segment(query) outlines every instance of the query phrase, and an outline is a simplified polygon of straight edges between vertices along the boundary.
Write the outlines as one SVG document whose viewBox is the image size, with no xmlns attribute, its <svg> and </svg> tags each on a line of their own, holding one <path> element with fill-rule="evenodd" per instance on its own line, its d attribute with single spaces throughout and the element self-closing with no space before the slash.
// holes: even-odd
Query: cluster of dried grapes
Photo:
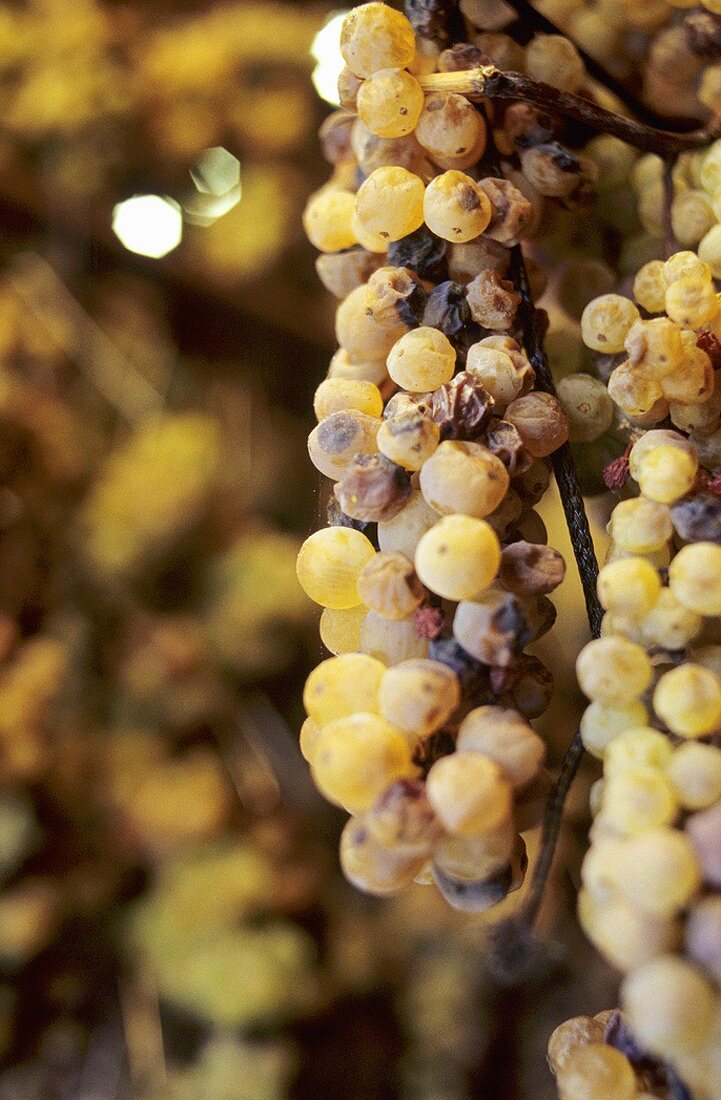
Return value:
<svg viewBox="0 0 721 1100">
<path fill-rule="evenodd" d="M 670 420 L 675 427 L 698 438 L 710 438 L 718 428 L 721 396 L 715 389 L 714 356 L 718 359 L 718 335 L 721 331 L 721 308 L 710 268 L 694 252 L 677 252 L 666 261 L 650 261 L 637 272 L 633 284 L 634 301 L 618 294 L 605 294 L 589 302 L 581 316 L 581 332 L 585 345 L 602 357 L 598 364 L 599 375 L 607 381 L 608 393 L 620 416 L 634 429 L 645 429 Z"/>
<path fill-rule="evenodd" d="M 708 265 L 715 279 L 721 275 L 721 143 L 717 140 L 708 148 L 679 156 L 672 173 L 673 197 L 670 208 L 671 224 L 675 238 L 683 246 L 696 249 L 701 260 Z M 649 154 L 640 158 L 633 167 L 631 181 L 638 205 L 639 215 L 646 232 L 660 239 L 663 234 L 663 204 L 664 200 L 663 161 L 657 156 Z M 715 111 L 721 110 L 721 97 Z"/>
<path fill-rule="evenodd" d="M 547 595 L 564 577 L 563 559 L 547 546 L 534 506 L 549 482 L 549 457 L 565 444 L 612 440 L 628 449 L 604 470 L 606 485 L 623 496 L 610 514 L 608 555 L 597 582 L 601 632 L 578 656 L 578 682 L 589 699 L 578 736 L 605 769 L 592 794 L 593 824 L 579 901 L 580 923 L 600 952 L 624 974 L 622 1009 L 563 1023 L 553 1035 L 548 1054 L 563 1100 L 623 1100 L 634 1097 L 721 1098 L 721 420 L 721 300 L 715 280 L 721 275 L 720 145 L 710 128 L 706 147 L 670 159 L 667 183 L 651 135 L 638 152 L 614 134 L 581 135 L 577 152 L 565 121 L 524 100 L 472 104 L 452 75 L 489 64 L 601 105 L 611 96 L 590 84 L 576 46 L 560 35 L 537 35 L 524 47 L 502 31 L 518 7 L 490 0 L 461 0 L 468 42 L 443 40 L 442 5 L 408 3 L 412 22 L 380 3 L 365 4 L 347 16 L 342 37 L 341 110 L 324 123 L 321 139 L 334 176 L 310 201 L 304 218 L 323 284 L 338 297 L 338 350 L 315 398 L 319 423 L 308 441 L 312 463 L 334 482 L 327 528 L 306 540 L 297 564 L 302 587 L 322 607 L 321 636 L 333 654 L 308 677 L 302 745 L 320 790 L 353 815 L 343 835 L 340 860 L 351 882 L 379 895 L 431 878 L 454 906 L 486 909 L 519 882 L 523 853 L 515 836 L 538 821 L 544 747 L 528 723 L 548 702 L 547 686 L 521 650 L 554 622 Z M 607 62 L 621 40 L 644 75 L 644 98 L 653 109 L 678 114 L 717 110 L 721 35 L 718 5 L 616 0 L 592 4 L 545 0 L 537 10 L 572 30 L 578 43 Z M 591 203 L 597 179 L 601 208 L 612 209 L 614 188 L 639 198 L 642 261 L 627 281 L 594 256 L 596 226 L 588 259 L 574 257 L 552 288 L 558 310 L 576 318 L 586 357 L 581 374 L 562 363 L 557 400 L 539 370 L 519 242 L 536 238 L 525 256 L 536 295 L 546 283 L 532 259 L 559 253 L 559 219 Z"/>
<path fill-rule="evenodd" d="M 577 1096 L 581 1078 L 588 1092 L 607 1073 L 615 1091 L 595 1091 L 592 1095 L 635 1096 L 639 1079 L 664 1077 L 654 1059 L 670 1059 L 695 1097 L 721 1096 L 719 1055 L 721 926 L 721 751 L 716 740 L 721 723 L 721 501 L 718 496 L 719 391 L 715 387 L 720 299 L 707 265 L 692 252 L 679 252 L 665 262 L 649 262 L 636 275 L 633 294 L 646 319 L 628 297 L 605 295 L 588 304 L 581 323 L 587 345 L 617 363 L 608 379 L 609 392 L 634 441 L 627 455 L 608 472 L 611 485 L 639 490 L 618 503 L 611 514 L 609 556 L 598 577 L 598 596 L 605 611 L 601 638 L 586 645 L 577 661 L 578 683 L 591 701 L 581 722 L 584 747 L 603 761 L 603 777 L 593 788 L 591 846 L 583 864 L 579 914 L 584 930 L 601 953 L 626 976 L 620 993 L 625 1016 L 610 1038 L 584 1017 L 567 1022 L 555 1034 L 548 1052 L 563 1095 Z"/>
<path fill-rule="evenodd" d="M 644 103 L 663 117 L 696 117 L 705 110 L 714 113 L 718 110 L 721 69 L 721 22 L 715 17 L 721 13 L 721 8 L 715 0 L 698 3 L 694 0 L 537 0 L 534 6 L 544 15 L 558 25 L 587 53 L 601 62 L 611 74 L 628 79 L 636 74 Z"/>
<path fill-rule="evenodd" d="M 503 899 L 522 879 L 526 849 L 518 834 L 536 823 L 549 782 L 542 768 L 545 746 L 528 722 L 545 711 L 553 684 L 548 670 L 524 649 L 551 628 L 556 614 L 547 596 L 564 578 L 562 555 L 546 546 L 545 528 L 534 508 L 551 480 L 549 456 L 568 439 L 568 421 L 557 398 L 534 389 L 535 371 L 517 338 L 520 295 L 508 278 L 513 248 L 532 226 L 534 206 L 514 182 L 477 166 L 488 141 L 485 115 L 459 94 L 425 94 L 407 68 L 417 56 L 414 29 L 403 15 L 375 2 L 351 12 L 343 29 L 342 48 L 359 117 L 339 112 L 324 125 L 323 139 L 336 168 L 330 183 L 310 199 L 304 218 L 308 236 L 321 251 L 317 269 L 326 285 L 341 298 L 336 325 L 339 348 L 314 400 L 318 424 L 309 437 L 309 453 L 316 468 L 334 483 L 327 527 L 310 536 L 299 553 L 298 574 L 306 593 L 323 608 L 320 636 L 333 655 L 309 676 L 304 699 L 308 715 L 300 742 L 321 792 L 353 815 L 341 839 L 341 863 L 351 882 L 372 893 L 390 893 L 414 881 L 435 883 L 453 906 L 479 910 Z M 532 146 L 549 179 L 565 171 L 564 193 L 579 187 L 583 170 L 574 163 L 554 170 L 555 145 Z M 461 46 L 439 55 L 441 71 L 478 59 L 478 48 Z M 535 125 L 535 112 L 508 108 L 506 139 Z"/>
<path fill-rule="evenodd" d="M 718 544 L 719 499 L 704 491 L 697 452 L 688 438 L 667 428 L 645 432 L 630 450 L 630 469 L 641 495 L 619 502 L 611 517 L 612 553 L 599 575 L 599 596 L 606 611 L 602 637 L 585 647 L 578 659 L 578 682 L 591 701 L 580 726 L 585 746 L 603 760 L 603 777 L 593 789 L 591 845 L 583 866 L 579 913 L 585 932 L 606 958 L 626 975 L 620 996 L 639 1050 L 671 1060 L 698 1097 L 718 1097 L 721 1078 L 718 1037 L 721 1003 L 716 985 L 721 975 L 721 903 L 718 855 L 721 842 L 721 749 L 713 741 L 721 723 L 721 647 L 718 643 L 721 608 L 721 548 Z"/>
<path fill-rule="evenodd" d="M 717 116 L 721 110 L 721 10 L 713 0 L 706 3 L 639 0 L 603 0 L 592 6 L 584 0 L 543 0 L 537 4 L 538 9 L 567 30 L 577 44 L 602 61 L 609 70 L 625 76 L 638 67 L 642 75 L 641 95 L 644 103 L 661 117 L 705 118 Z M 709 148 L 680 155 L 673 168 L 673 199 L 670 209 L 672 229 L 677 242 L 687 248 L 698 248 L 700 257 L 711 267 L 715 278 L 721 277 L 721 173 L 717 166 L 721 161 L 721 144 L 717 141 Z M 648 154 L 636 161 L 632 150 L 606 135 L 591 144 L 602 143 L 604 160 L 613 159 L 615 170 L 630 178 L 643 227 L 652 237 L 663 237 L 663 161 L 658 155 Z"/>
</svg>

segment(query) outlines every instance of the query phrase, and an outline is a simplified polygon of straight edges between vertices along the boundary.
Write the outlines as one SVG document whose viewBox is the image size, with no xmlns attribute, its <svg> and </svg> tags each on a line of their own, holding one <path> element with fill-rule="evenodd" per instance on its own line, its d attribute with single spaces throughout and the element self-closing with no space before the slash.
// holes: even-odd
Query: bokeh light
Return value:
<svg viewBox="0 0 721 1100">
<path fill-rule="evenodd" d="M 238 184 L 223 195 L 215 195 L 199 192 L 193 192 L 185 197 L 182 204 L 185 220 L 191 224 L 207 227 L 213 224 L 220 218 L 231 211 L 240 201 L 242 193 L 242 185 Z"/>
<path fill-rule="evenodd" d="M 239 185 L 240 179 L 240 163 L 237 157 L 221 146 L 216 146 L 203 151 L 195 166 L 190 169 L 190 175 L 198 191 L 202 193 L 217 196 L 222 196 Z"/>
<path fill-rule="evenodd" d="M 320 97 L 333 106 L 339 106 L 337 87 L 338 78 L 344 66 L 343 58 L 340 52 L 340 36 L 342 24 L 347 11 L 343 10 L 333 14 L 315 38 L 311 48 L 311 56 L 317 63 L 312 76 L 313 85 Z"/>
<path fill-rule="evenodd" d="M 186 221 L 194 225 L 207 227 L 229 212 L 240 202 L 242 191 L 239 159 L 222 146 L 216 146 L 203 151 L 196 163 L 189 171 L 194 187 L 182 200 L 183 213 Z"/>
<path fill-rule="evenodd" d="M 137 195 L 116 205 L 113 210 L 112 227 L 115 234 L 126 249 L 137 254 L 156 259 L 162 258 L 178 246 L 182 238 L 182 214 L 180 206 L 173 199 L 156 195 Z"/>
</svg>

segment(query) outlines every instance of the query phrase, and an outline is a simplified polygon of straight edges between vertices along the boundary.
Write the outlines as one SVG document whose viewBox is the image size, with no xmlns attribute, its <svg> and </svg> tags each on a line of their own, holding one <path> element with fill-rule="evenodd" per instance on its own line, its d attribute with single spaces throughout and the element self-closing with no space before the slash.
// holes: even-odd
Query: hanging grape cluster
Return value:
<svg viewBox="0 0 721 1100">
<path fill-rule="evenodd" d="M 559 34 L 502 34 L 517 10 L 539 19 L 530 5 L 461 0 L 468 41 L 453 42 L 454 5 L 410 3 L 409 18 L 381 3 L 363 4 L 345 18 L 339 111 L 325 121 L 320 136 L 333 176 L 309 201 L 304 220 L 322 282 L 337 299 L 337 351 L 314 399 L 318 424 L 309 437 L 310 460 L 329 482 L 328 526 L 307 538 L 298 558 L 299 582 L 322 610 L 320 636 L 331 654 L 307 679 L 301 746 L 320 791 L 351 815 L 341 840 L 341 864 L 350 882 L 375 895 L 433 881 L 452 906 L 487 910 L 521 885 L 526 863 L 523 833 L 541 821 L 550 785 L 543 742 L 531 725 L 550 702 L 551 673 L 524 650 L 554 625 L 550 594 L 564 579 L 565 566 L 535 509 L 556 470 L 584 587 L 593 638 L 577 658 L 578 683 L 589 701 L 544 822 L 541 850 L 552 852 L 560 803 L 584 749 L 603 762 L 603 775 L 593 787 L 591 843 L 583 867 L 578 916 L 588 937 L 624 978 L 619 1009 L 562 1023 L 551 1039 L 548 1057 L 563 1100 L 621 1100 L 641 1096 L 721 1098 L 721 386 L 721 312 L 718 226 L 721 151 L 714 120 L 684 139 L 628 120 L 631 109 L 589 76 L 576 44 Z M 639 113 L 706 115 L 717 110 L 721 25 L 715 5 L 547 2 L 537 10 L 566 27 L 595 60 L 611 60 L 611 42 L 643 53 Z M 577 455 L 608 453 L 596 473 L 617 496 L 608 525 L 610 548 L 598 577 L 578 510 L 569 438 Z M 542 861 L 523 912 L 533 919 L 550 861 Z M 556 393 L 539 340 L 549 326 L 550 360 L 559 369 Z M 622 50 L 608 85 L 631 70 Z M 673 112 L 665 108 L 676 84 L 686 89 Z M 549 287 L 547 315 L 533 304 Z M 633 247 L 622 239 L 626 221 L 633 225 Z"/>
</svg>

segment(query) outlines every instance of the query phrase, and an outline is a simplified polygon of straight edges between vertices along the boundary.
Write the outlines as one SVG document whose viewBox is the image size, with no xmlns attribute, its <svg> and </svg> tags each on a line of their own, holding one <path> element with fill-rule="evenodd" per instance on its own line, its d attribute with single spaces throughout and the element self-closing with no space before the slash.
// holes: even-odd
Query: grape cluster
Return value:
<svg viewBox="0 0 721 1100">
<path fill-rule="evenodd" d="M 610 73 L 637 88 L 638 97 L 662 118 L 709 119 L 721 112 L 721 14 L 714 11 L 715 0 L 703 5 L 687 0 L 536 0 L 535 7 L 567 35 L 536 35 L 526 52 L 516 45 L 512 55 L 506 45 L 498 63 L 571 91 L 577 91 L 615 110 L 619 104 L 597 84 L 573 84 L 583 70 L 576 46 L 584 50 Z M 638 220 L 654 240 L 663 236 L 663 161 L 653 153 L 641 156 L 618 138 L 603 133 L 594 137 L 578 158 L 600 168 L 599 189 L 603 192 L 598 209 L 600 220 L 607 221 L 627 238 L 621 244 L 621 262 L 629 248 L 653 249 L 655 241 L 638 235 Z M 720 183 L 715 165 L 720 156 L 718 142 L 705 149 L 679 156 L 673 168 L 675 198 L 671 210 L 672 229 L 677 242 L 685 248 L 701 247 L 701 257 L 721 274 L 721 230 L 718 225 Z M 495 0 L 466 0 L 462 7 L 468 17 L 496 31 L 478 36 L 495 41 L 507 37 L 496 32 L 503 24 L 503 5 Z M 589 227 L 582 249 L 587 253 L 594 227 Z M 535 52 L 547 54 L 541 67 L 534 63 Z M 571 50 L 579 61 L 571 64 Z M 506 22 L 513 14 L 506 8 Z"/>
<path fill-rule="evenodd" d="M 321 792 L 352 815 L 341 840 L 341 862 L 348 879 L 373 894 L 391 893 L 411 882 L 434 882 L 454 906 L 478 911 L 504 898 L 522 877 L 524 851 L 517 835 L 539 818 L 544 746 L 527 722 L 541 713 L 548 696 L 523 649 L 554 622 L 548 595 L 563 578 L 563 560 L 549 548 L 533 508 L 549 479 L 548 458 L 569 439 L 579 444 L 626 439 L 630 446 L 605 472 L 609 488 L 628 488 L 611 515 L 609 556 L 597 579 L 603 629 L 578 657 L 578 682 L 589 700 L 579 731 L 583 744 L 605 767 L 591 795 L 594 819 L 579 899 L 580 923 L 604 956 L 625 974 L 620 1011 L 572 1020 L 553 1033 L 549 1054 L 563 1100 L 668 1095 L 676 1072 L 699 1100 L 721 1098 L 721 632 L 721 398 L 715 374 L 721 365 L 721 234 L 716 233 L 721 143 L 676 160 L 670 204 L 659 157 L 639 155 L 613 135 L 599 134 L 577 152 L 575 129 L 525 101 L 475 106 L 423 77 L 492 63 L 609 107 L 613 98 L 588 80 L 577 47 L 562 35 L 537 35 L 524 47 L 501 31 L 514 14 L 497 0 L 461 0 L 469 42 L 442 46 L 442 5 L 410 3 L 411 21 L 375 2 L 354 10 L 342 30 L 341 105 L 321 131 L 333 178 L 309 202 L 304 220 L 322 282 L 338 298 L 336 355 L 314 401 L 318 424 L 308 440 L 312 462 L 333 483 L 328 528 L 308 538 L 297 561 L 301 585 L 322 608 L 321 636 L 333 655 L 308 677 L 301 745 Z M 703 69 L 697 58 L 714 59 L 715 1 L 700 11 L 664 0 L 545 1 L 536 5 L 619 72 L 642 60 L 645 99 L 656 110 L 716 109 L 716 65 Z M 552 329 L 560 371 L 559 399 L 535 389 L 537 360 L 524 352 L 530 304 L 519 291 L 520 242 L 536 237 L 536 257 L 568 260 L 553 276 L 555 302 L 590 353 L 571 367 Z M 584 231 L 585 257 L 577 258 L 579 210 L 591 200 L 598 181 L 600 219 Z M 618 245 L 620 273 L 634 271 L 632 294 L 606 261 Z M 617 238 L 637 229 L 634 189 L 645 236 L 628 247 Z M 670 253 L 673 234 L 685 250 L 657 260 L 655 236 Z M 542 290 L 546 281 L 530 266 L 530 279 Z"/>
<path fill-rule="evenodd" d="M 633 432 L 668 420 L 683 433 L 689 433 L 703 460 L 712 457 L 721 411 L 721 388 L 716 387 L 715 369 L 718 365 L 719 337 L 721 333 L 721 300 L 714 283 L 711 268 L 692 251 L 677 252 L 666 261 L 652 260 L 639 269 L 633 283 L 634 300 L 612 292 L 593 299 L 584 309 L 580 323 L 584 344 L 598 354 L 599 373 L 607 379 L 608 392 L 621 418 Z M 684 491 L 690 488 L 697 471 L 690 456 L 685 465 L 691 478 Z M 678 474 L 680 460 L 676 459 L 672 469 Z"/>
<path fill-rule="evenodd" d="M 721 955 L 721 750 L 717 741 L 721 726 L 721 539 L 713 520 L 721 511 L 721 502 L 709 489 L 697 449 L 688 437 L 669 429 L 653 429 L 642 434 L 629 452 L 629 473 L 641 492 L 617 504 L 610 519 L 610 555 L 598 578 L 598 596 L 605 610 L 601 637 L 584 647 L 577 661 L 578 683 L 591 701 L 581 722 L 584 747 L 603 761 L 603 777 L 592 789 L 592 844 L 583 864 L 579 914 L 584 929 L 601 953 L 625 974 L 621 1000 L 634 1036 L 642 1050 L 658 1058 L 669 1058 L 698 1097 L 721 1097 L 719 1050 Z"/>
<path fill-rule="evenodd" d="M 300 584 L 322 608 L 320 636 L 332 655 L 307 678 L 301 747 L 321 792 L 352 814 L 341 839 L 341 864 L 349 880 L 367 892 L 388 895 L 413 881 L 434 882 L 454 907 L 484 910 L 520 884 L 526 859 L 520 833 L 537 823 L 547 783 L 543 743 L 530 724 L 548 705 L 553 681 L 547 669 L 523 649 L 553 626 L 555 611 L 547 596 L 564 579 L 564 559 L 546 544 L 545 527 L 534 508 L 551 480 L 549 456 L 568 439 L 568 420 L 557 398 L 534 390 L 535 372 L 520 342 L 518 316 L 521 297 L 510 280 L 511 248 L 532 229 L 533 205 L 515 182 L 477 167 L 488 141 L 486 117 L 460 95 L 424 95 L 409 68 L 420 65 L 413 28 L 405 16 L 377 2 L 353 9 L 343 26 L 341 95 L 359 114 L 336 113 L 322 127 L 323 146 L 335 168 L 333 178 L 307 205 L 304 227 L 321 254 L 317 271 L 340 301 L 335 324 L 339 347 L 315 396 L 316 427 L 308 440 L 311 461 L 333 483 L 328 526 L 307 538 L 297 559 Z M 517 115 L 518 132 L 535 124 L 533 111 Z M 556 166 L 571 176 L 577 189 L 583 172 Z"/>
<path fill-rule="evenodd" d="M 719 212 L 718 194 L 721 183 L 717 168 L 721 146 L 718 141 L 702 149 L 680 155 L 672 170 L 671 224 L 674 234 L 679 243 L 686 247 L 697 248 L 701 258 L 712 266 L 714 277 L 718 277 L 719 261 Z M 639 158 L 631 180 L 639 203 L 639 215 L 646 231 L 657 237 L 661 236 L 658 216 L 663 167 L 658 158 L 651 154 Z"/>
<path fill-rule="evenodd" d="M 640 95 L 644 102 L 661 116 L 694 118 L 703 113 L 715 113 L 718 109 L 721 86 L 721 21 L 718 17 L 721 13 L 717 0 L 651 0 L 535 0 L 534 7 L 559 26 L 583 49 L 614 75 L 625 80 L 638 78 Z"/>
<path fill-rule="evenodd" d="M 453 245 L 473 240 L 485 229 L 487 237 L 507 246 L 537 234 L 545 215 L 551 217 L 558 205 L 574 207 L 589 201 L 598 170 L 593 158 L 575 152 L 568 143 L 568 130 L 561 119 L 524 102 L 495 103 L 483 115 L 464 96 L 439 90 L 424 94 L 418 80 L 431 72 L 450 73 L 489 64 L 528 75 L 564 91 L 598 97 L 576 48 L 564 35 L 537 35 L 524 48 L 508 35 L 483 28 L 497 26 L 491 4 L 461 4 L 468 23 L 469 40 L 445 48 L 426 36 L 423 5 L 409 7 L 420 36 L 403 44 L 371 61 L 355 59 L 354 64 L 365 73 L 370 63 L 385 66 L 364 77 L 347 66 L 338 81 L 342 110 L 328 117 L 321 130 L 324 154 L 337 168 L 333 179 L 317 194 L 306 212 L 306 231 L 320 251 L 335 251 L 360 243 L 368 252 L 385 253 L 392 242 L 424 224 Z M 491 137 L 501 160 L 504 179 L 480 180 L 477 167 Z M 350 261 L 319 260 L 320 278 L 336 293 L 333 271 L 354 269 Z M 377 220 L 380 197 L 396 210 L 390 227 Z M 473 206 L 459 210 L 458 203 L 472 202 L 466 175 L 485 192 Z M 363 183 L 355 206 L 343 192 L 356 191 L 358 169 Z M 325 222 L 327 238 L 314 237 L 314 221 Z"/>
<path fill-rule="evenodd" d="M 697 249 L 700 259 L 708 265 L 715 279 L 721 275 L 721 141 L 717 141 L 706 148 L 695 152 L 682 154 L 675 163 L 672 173 L 673 196 L 670 210 L 672 229 L 677 242 L 686 248 Z M 640 220 L 647 233 L 656 238 L 663 236 L 662 214 L 663 204 L 663 161 L 652 153 L 637 159 L 630 174 L 630 182 L 634 192 Z M 716 109 L 721 108 L 721 97 Z"/>
<path fill-rule="evenodd" d="M 721 113 L 721 14 L 713 11 L 713 3 L 703 6 L 681 0 L 677 3 L 616 0 L 539 0 L 535 6 L 562 28 L 607 70 L 632 84 L 635 76 L 642 78 L 638 94 L 660 117 L 710 120 Z M 654 153 L 641 154 L 616 137 L 603 133 L 594 136 L 582 152 L 599 168 L 599 223 L 623 235 L 614 247 L 621 271 L 635 269 L 642 261 L 661 256 L 661 241 L 669 227 L 664 225 L 664 161 Z M 716 141 L 704 148 L 682 154 L 673 162 L 670 225 L 675 241 L 683 248 L 698 249 L 701 259 L 710 265 L 715 278 L 721 277 L 720 175 L 721 142 Z M 582 246 L 585 254 L 594 249 L 592 234 L 597 227 L 590 227 Z M 612 96 L 605 103 L 614 107 Z"/>
</svg>

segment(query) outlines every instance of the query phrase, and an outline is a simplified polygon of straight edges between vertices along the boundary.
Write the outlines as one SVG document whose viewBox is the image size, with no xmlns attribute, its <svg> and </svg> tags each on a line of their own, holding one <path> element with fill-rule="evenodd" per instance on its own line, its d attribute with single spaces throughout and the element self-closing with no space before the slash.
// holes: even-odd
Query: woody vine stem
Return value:
<svg viewBox="0 0 721 1100">
<path fill-rule="evenodd" d="M 612 135 L 647 153 L 654 153 L 666 159 L 672 159 L 681 153 L 705 147 L 721 136 L 721 118 L 715 117 L 706 125 L 686 133 L 680 133 L 656 128 L 640 121 L 620 115 L 578 95 L 562 91 L 548 84 L 534 80 L 521 73 L 503 71 L 490 63 L 467 71 L 430 74 L 418 80 L 425 92 L 460 94 L 471 100 L 522 100 L 554 113 L 581 123 L 596 132 Z"/>
</svg>

